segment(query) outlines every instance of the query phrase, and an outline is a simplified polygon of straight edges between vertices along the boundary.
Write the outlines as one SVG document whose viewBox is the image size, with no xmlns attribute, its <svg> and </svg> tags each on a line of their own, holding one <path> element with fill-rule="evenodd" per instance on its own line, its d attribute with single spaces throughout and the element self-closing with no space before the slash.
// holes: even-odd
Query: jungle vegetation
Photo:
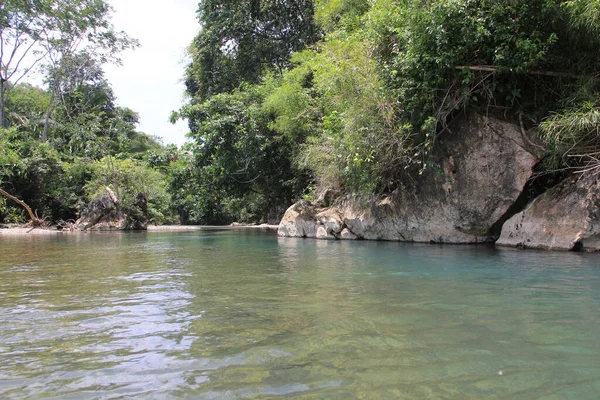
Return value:
<svg viewBox="0 0 600 400">
<path fill-rule="evenodd" d="M 101 184 L 109 185 L 116 179 L 134 185 L 151 184 L 154 221 L 193 223 L 261 222 L 276 221 L 288 205 L 301 197 L 312 199 L 326 188 L 345 194 L 388 193 L 403 187 L 404 182 L 431 168 L 439 137 L 453 118 L 462 113 L 479 112 L 513 121 L 546 146 L 547 153 L 538 169 L 540 174 L 553 171 L 600 171 L 600 0 L 222 0 L 204 0 L 199 3 L 198 18 L 202 28 L 189 47 L 190 62 L 185 73 L 188 103 L 171 115 L 172 120 L 185 119 L 190 123 L 189 143 L 182 148 L 165 147 L 135 129 L 136 113 L 116 105 L 108 83 L 102 77 L 101 64 L 116 59 L 120 50 L 136 44 L 123 33 L 112 32 L 101 13 L 92 22 L 111 34 L 114 40 L 94 42 L 94 47 L 72 51 L 46 40 L 54 61 L 48 64 L 48 88 L 40 89 L 16 82 L 3 58 L 2 77 L 9 94 L 3 93 L 4 119 L 0 139 L 0 186 L 32 204 L 34 208 L 54 218 L 71 218 Z M 45 4 L 49 1 L 15 0 L 1 4 L 2 38 L 16 37 L 11 28 L 26 16 L 16 18 L 10 8 L 27 3 Z M 5 206 L 0 212 L 5 220 L 18 219 L 21 211 Z M 86 65 L 86 74 L 78 77 L 71 65 Z M 149 178 L 119 177 L 133 171 Z M 45 43 L 45 36 L 31 33 L 32 37 Z M 64 29 L 56 24 L 51 31 Z"/>
</svg>

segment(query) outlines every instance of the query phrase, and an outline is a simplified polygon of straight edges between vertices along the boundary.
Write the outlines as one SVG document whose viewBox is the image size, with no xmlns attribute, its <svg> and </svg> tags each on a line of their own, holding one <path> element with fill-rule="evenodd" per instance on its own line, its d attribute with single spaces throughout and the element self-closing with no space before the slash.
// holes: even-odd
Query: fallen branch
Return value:
<svg viewBox="0 0 600 400">
<path fill-rule="evenodd" d="M 59 220 L 56 225 L 59 230 L 63 230 L 74 231 L 75 229 L 76 221 L 72 220 L 66 220 L 68 221 L 63 220 Z"/>
<path fill-rule="evenodd" d="M 22 206 L 27 211 L 32 222 L 32 224 L 34 228 L 42 225 L 43 224 L 43 220 L 39 219 L 33 212 L 29 206 L 26 203 L 12 195 L 0 188 L 0 194 L 12 200 Z"/>
<path fill-rule="evenodd" d="M 460 66 L 454 67 L 458 70 L 469 69 L 475 71 L 491 72 L 493 73 L 497 72 L 504 73 L 512 73 L 543 76 L 558 77 L 577 79 L 584 78 L 592 79 L 596 80 L 600 80 L 600 78 L 596 76 L 577 75 L 573 74 L 559 72 L 549 71 L 515 71 L 507 69 L 491 66 L 477 65 L 471 66 L 467 65 L 465 66 Z"/>
</svg>

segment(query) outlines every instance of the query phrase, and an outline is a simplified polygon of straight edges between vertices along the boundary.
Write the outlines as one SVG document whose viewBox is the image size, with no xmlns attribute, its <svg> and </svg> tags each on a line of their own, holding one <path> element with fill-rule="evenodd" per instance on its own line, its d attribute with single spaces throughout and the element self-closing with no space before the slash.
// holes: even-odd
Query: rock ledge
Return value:
<svg viewBox="0 0 600 400">
<path fill-rule="evenodd" d="M 279 225 L 278 232 L 279 236 L 327 239 L 356 239 L 448 243 L 471 243 L 492 242 L 497 239 L 499 232 L 494 232 L 494 226 L 500 226 L 509 217 L 507 213 L 520 196 L 540 157 L 540 149 L 522 134 L 519 126 L 502 120 L 475 115 L 458 117 L 449 127 L 449 131 L 439 138 L 439 152 L 435 156 L 436 166 L 430 168 L 410 187 L 406 187 L 385 198 L 377 198 L 372 196 L 339 198 L 334 205 L 328 208 L 319 208 L 304 201 L 295 204 L 288 209 Z"/>
</svg>

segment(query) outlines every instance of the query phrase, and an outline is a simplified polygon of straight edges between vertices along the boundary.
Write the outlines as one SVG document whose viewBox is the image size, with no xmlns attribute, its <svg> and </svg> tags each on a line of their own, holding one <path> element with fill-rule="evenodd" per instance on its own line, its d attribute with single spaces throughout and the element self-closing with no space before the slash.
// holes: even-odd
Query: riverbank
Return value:
<svg viewBox="0 0 600 400">
<path fill-rule="evenodd" d="M 163 232 L 167 231 L 171 232 L 184 231 L 192 231 L 222 229 L 256 229 L 268 231 L 277 231 L 279 225 L 260 224 L 262 225 L 237 225 L 215 226 L 187 225 L 164 225 L 160 226 L 154 225 L 149 225 L 146 232 Z M 82 231 L 59 230 L 55 228 L 37 228 L 25 227 L 16 225 L 14 226 L 7 226 L 0 228 L 0 236 L 38 235 L 45 235 L 68 234 Z"/>
<path fill-rule="evenodd" d="M 277 231 L 279 225 L 264 224 L 258 225 L 230 224 L 232 225 L 219 226 L 195 225 L 149 225 L 147 230 L 150 232 L 171 231 L 191 231 L 211 229 L 257 229 L 269 231 Z"/>
<path fill-rule="evenodd" d="M 9 226 L 11 227 L 6 227 L 0 228 L 0 236 L 7 236 L 30 235 L 51 235 L 69 233 L 71 232 L 67 230 L 59 230 L 51 228 L 36 228 L 32 229 L 31 227 Z"/>
</svg>

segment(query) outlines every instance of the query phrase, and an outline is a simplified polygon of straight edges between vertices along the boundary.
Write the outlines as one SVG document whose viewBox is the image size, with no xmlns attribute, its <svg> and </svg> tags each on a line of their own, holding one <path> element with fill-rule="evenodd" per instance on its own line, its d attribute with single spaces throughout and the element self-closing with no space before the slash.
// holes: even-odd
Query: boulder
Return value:
<svg viewBox="0 0 600 400">
<path fill-rule="evenodd" d="M 340 234 L 344 227 L 344 223 L 341 216 L 338 211 L 334 208 L 330 208 L 318 213 L 315 217 L 318 222 L 323 225 L 326 230 L 327 234 L 331 235 L 336 236 Z"/>
<path fill-rule="evenodd" d="M 141 192 L 136 195 L 134 202 L 131 207 L 121 208 L 117 207 L 118 201 L 112 192 L 107 190 L 108 193 L 101 196 L 91 201 L 82 213 L 80 218 L 75 222 L 75 229 L 86 231 L 104 231 L 127 230 L 146 230 L 148 223 L 147 215 L 148 213 L 146 196 Z"/>
<path fill-rule="evenodd" d="M 351 232 L 348 228 L 344 228 L 341 233 L 340 236 L 341 239 L 346 240 L 356 240 L 359 238 Z"/>
<path fill-rule="evenodd" d="M 302 200 L 288 208 L 279 224 L 278 231 L 278 236 L 289 237 L 306 237 L 313 238 L 316 236 L 317 224 L 315 217 L 317 213 L 316 209 L 309 203 L 303 200 Z"/>
<path fill-rule="evenodd" d="M 331 206 L 336 199 L 341 196 L 341 191 L 338 189 L 330 188 L 326 188 L 319 191 L 315 203 L 323 207 L 327 207 Z"/>
<path fill-rule="evenodd" d="M 531 202 L 525 210 L 515 215 L 504 224 L 497 245 L 503 246 L 557 250 L 575 250 L 600 251 L 600 179 L 598 175 L 587 174 L 582 176 L 573 176 L 566 179 Z"/>
<path fill-rule="evenodd" d="M 323 225 L 318 225 L 315 237 L 316 239 L 329 240 L 333 240 L 337 237 L 327 231 L 327 228 Z"/>
<path fill-rule="evenodd" d="M 493 118 L 473 114 L 456 118 L 439 138 L 436 147 L 438 151 L 433 157 L 434 162 L 415 180 L 386 197 L 380 198 L 373 196 L 340 198 L 335 205 L 325 210 L 318 210 L 305 202 L 291 207 L 280 224 L 279 236 L 297 236 L 312 237 L 317 224 L 322 224 L 330 235 L 341 237 L 341 232 L 347 229 L 345 237 L 375 240 L 452 243 L 472 243 L 491 242 L 497 239 L 502 223 L 508 219 L 511 208 L 519 198 L 541 155 L 541 148 L 523 135 L 519 125 Z"/>
</svg>

